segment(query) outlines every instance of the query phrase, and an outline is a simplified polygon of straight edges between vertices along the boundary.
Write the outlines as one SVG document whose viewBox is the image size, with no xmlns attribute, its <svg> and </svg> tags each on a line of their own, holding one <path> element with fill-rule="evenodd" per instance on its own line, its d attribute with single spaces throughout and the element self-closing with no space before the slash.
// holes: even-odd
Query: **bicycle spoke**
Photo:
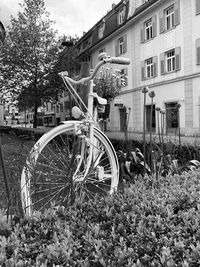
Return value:
<svg viewBox="0 0 200 267">
<path fill-rule="evenodd" d="M 39 210 L 39 211 L 44 207 L 49 205 L 47 204 L 50 204 L 55 197 L 63 190 L 63 186 L 59 191 L 58 189 L 58 192 L 51 197 L 47 202 L 46 201 L 44 205 L 42 205 L 42 206 Z M 37 201 L 34 202 L 34 206 L 37 206 L 37 204 L 43 201 L 48 198 L 49 198 L 49 195 L 46 196 L 42 198 Z"/>
<path fill-rule="evenodd" d="M 76 128 L 70 121 L 69 123 L 70 127 L 63 125 L 58 126 L 58 129 L 63 129 L 57 134 L 55 130 L 53 134 L 49 134 L 49 141 L 45 140 L 46 136 L 42 137 L 36 144 L 32 150 L 27 162 L 27 167 L 24 168 L 22 183 L 21 187 L 24 194 L 23 194 L 25 209 L 29 212 L 36 210 L 44 211 L 45 208 L 49 208 L 53 202 L 56 205 L 69 205 L 73 203 L 74 199 L 78 196 L 83 196 L 85 200 L 93 198 L 98 194 L 103 197 L 113 190 L 112 186 L 118 183 L 112 180 L 117 178 L 116 171 L 116 167 L 115 158 L 109 144 L 99 131 L 94 130 L 94 139 L 87 137 L 91 135 L 86 132 L 90 129 L 86 127 L 80 129 L 79 124 Z M 79 135 L 79 131 L 84 133 Z"/>
</svg>

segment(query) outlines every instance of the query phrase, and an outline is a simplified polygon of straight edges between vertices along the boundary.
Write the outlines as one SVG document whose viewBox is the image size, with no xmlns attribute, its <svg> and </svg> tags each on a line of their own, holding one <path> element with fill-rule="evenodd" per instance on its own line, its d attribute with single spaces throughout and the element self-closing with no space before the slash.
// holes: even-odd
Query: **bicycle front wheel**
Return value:
<svg viewBox="0 0 200 267">
<path fill-rule="evenodd" d="M 73 202 L 75 197 L 78 195 L 84 196 L 86 199 L 94 197 L 96 194 L 105 195 L 113 192 L 117 189 L 119 180 L 119 169 L 117 157 L 112 145 L 107 137 L 98 129 L 94 127 L 94 137 L 89 139 L 89 128 L 81 122 L 73 121 L 69 121 L 56 127 L 41 137 L 32 149 L 27 159 L 25 167 L 23 169 L 21 179 L 21 187 L 22 205 L 25 213 L 30 215 L 34 210 L 43 211 L 53 205 L 58 206 L 66 206 Z"/>
</svg>

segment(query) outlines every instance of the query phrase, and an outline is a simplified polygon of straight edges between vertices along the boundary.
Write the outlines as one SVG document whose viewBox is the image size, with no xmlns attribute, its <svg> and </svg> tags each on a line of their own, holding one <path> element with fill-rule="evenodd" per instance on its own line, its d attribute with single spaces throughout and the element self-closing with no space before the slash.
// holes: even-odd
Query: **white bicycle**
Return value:
<svg viewBox="0 0 200 267">
<path fill-rule="evenodd" d="M 114 149 L 111 143 L 107 137 L 101 130 L 98 123 L 98 108 L 106 105 L 107 100 L 100 97 L 93 91 L 93 79 L 101 65 L 108 63 L 119 64 L 130 64 L 129 59 L 116 57 L 109 57 L 104 55 L 98 63 L 89 77 L 76 81 L 68 77 L 65 71 L 58 74 L 62 77 L 64 83 L 69 91 L 82 105 L 87 112 L 83 113 L 81 109 L 76 106 L 72 108 L 72 116 L 78 120 L 63 121 L 61 125 L 57 126 L 45 134 L 36 142 L 27 158 L 21 177 L 21 192 L 22 206 L 25 214 L 30 215 L 36 211 L 43 211 L 53 205 L 58 206 L 66 206 L 73 202 L 77 195 L 82 196 L 87 199 L 93 197 L 97 194 L 101 195 L 110 194 L 117 190 L 119 179 L 119 168 L 118 159 Z M 72 85 L 83 84 L 89 82 L 88 104 L 86 106 Z"/>
</svg>

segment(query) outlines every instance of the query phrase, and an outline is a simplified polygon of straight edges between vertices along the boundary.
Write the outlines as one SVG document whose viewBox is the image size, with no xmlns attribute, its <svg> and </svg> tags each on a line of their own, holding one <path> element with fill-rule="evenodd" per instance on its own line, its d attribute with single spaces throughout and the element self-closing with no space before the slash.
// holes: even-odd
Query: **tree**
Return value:
<svg viewBox="0 0 200 267">
<path fill-rule="evenodd" d="M 46 78 L 48 73 L 52 70 L 56 62 L 58 53 L 60 49 L 58 43 L 59 41 L 56 35 L 57 33 L 52 27 L 53 21 L 51 21 L 45 7 L 44 0 L 24 0 L 24 4 L 20 4 L 22 11 L 18 12 L 17 18 L 11 17 L 11 25 L 7 30 L 7 36 L 2 51 L 3 65 L 0 69 L 4 76 L 2 87 L 5 93 L 9 93 L 12 99 L 17 99 L 27 105 L 27 107 L 32 107 L 34 110 L 34 127 L 37 127 L 37 114 L 38 108 L 44 99 L 51 98 L 55 94 L 54 90 L 51 90 L 46 86 L 48 82 Z"/>
</svg>

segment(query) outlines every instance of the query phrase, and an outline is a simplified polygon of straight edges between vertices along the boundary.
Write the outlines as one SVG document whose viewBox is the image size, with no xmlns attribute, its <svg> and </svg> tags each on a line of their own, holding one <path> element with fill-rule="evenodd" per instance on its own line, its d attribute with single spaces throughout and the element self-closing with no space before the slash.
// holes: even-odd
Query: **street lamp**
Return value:
<svg viewBox="0 0 200 267">
<path fill-rule="evenodd" d="M 2 146 L 1 133 L 0 135 L 0 160 L 2 168 L 3 176 L 5 184 L 6 191 L 8 203 L 8 210 L 10 206 L 10 190 L 8 180 L 8 178 L 5 166 L 4 158 L 3 153 Z M 0 22 L 0 43 L 2 44 L 5 38 L 5 29 L 1 21 Z"/>
<path fill-rule="evenodd" d="M 144 164 L 144 175 L 146 172 L 146 94 L 148 93 L 148 89 L 150 88 L 147 87 L 143 87 L 142 92 L 144 95 L 143 111 L 143 148 Z"/>
</svg>

